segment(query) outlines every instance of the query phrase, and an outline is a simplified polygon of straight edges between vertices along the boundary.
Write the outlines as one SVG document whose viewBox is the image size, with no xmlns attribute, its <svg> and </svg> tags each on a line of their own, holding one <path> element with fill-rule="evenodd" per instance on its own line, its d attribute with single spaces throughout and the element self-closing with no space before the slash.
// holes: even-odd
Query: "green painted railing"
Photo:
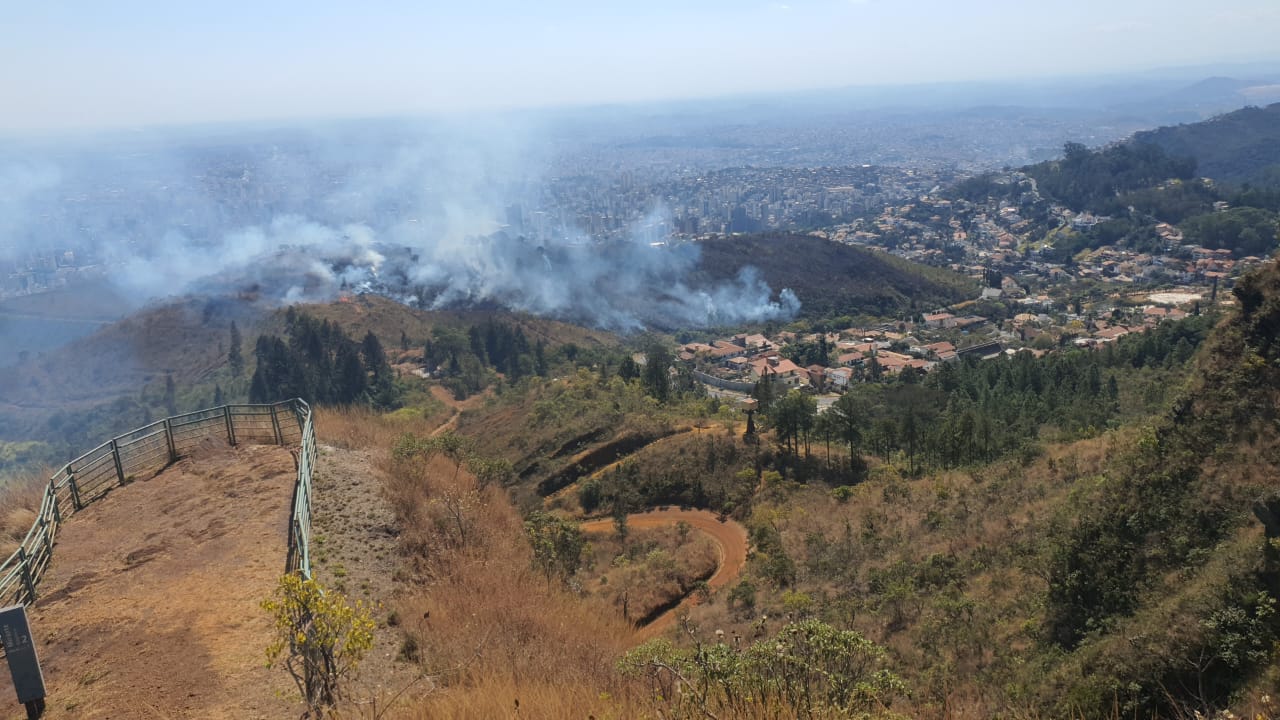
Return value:
<svg viewBox="0 0 1280 720">
<path fill-rule="evenodd" d="M 316 458 L 316 447 L 313 418 L 309 405 L 300 398 L 293 401 L 295 415 L 300 429 L 297 477 L 295 488 L 291 521 L 287 570 L 300 572 L 305 578 L 310 578 L 311 570 L 310 558 L 312 479 Z"/>
<path fill-rule="evenodd" d="M 312 475 L 316 452 L 311 409 L 306 402 L 298 399 L 273 404 L 227 405 L 166 418 L 111 439 L 61 467 L 49 480 L 36 520 L 16 551 L 0 567 L 0 605 L 33 603 L 36 598 L 38 584 L 50 565 L 55 539 L 64 519 L 116 488 L 146 474 L 156 474 L 205 442 L 298 445 L 297 471 L 292 508 L 286 569 L 310 576 L 309 546 Z"/>
</svg>

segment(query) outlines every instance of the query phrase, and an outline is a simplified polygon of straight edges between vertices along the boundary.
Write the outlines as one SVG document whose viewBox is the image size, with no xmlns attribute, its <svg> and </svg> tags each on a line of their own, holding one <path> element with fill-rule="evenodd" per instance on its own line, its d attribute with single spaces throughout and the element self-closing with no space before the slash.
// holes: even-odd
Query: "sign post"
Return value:
<svg viewBox="0 0 1280 720">
<path fill-rule="evenodd" d="M 25 705 L 29 720 L 36 720 L 44 714 L 46 690 L 24 605 L 15 605 L 0 609 L 0 640 L 3 644 L 18 700 Z"/>
</svg>

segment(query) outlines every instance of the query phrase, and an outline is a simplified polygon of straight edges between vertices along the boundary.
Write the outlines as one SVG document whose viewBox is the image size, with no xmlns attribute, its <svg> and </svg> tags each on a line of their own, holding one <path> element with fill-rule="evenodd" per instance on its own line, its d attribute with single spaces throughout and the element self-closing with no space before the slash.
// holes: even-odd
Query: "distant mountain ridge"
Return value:
<svg viewBox="0 0 1280 720">
<path fill-rule="evenodd" d="M 1222 182 L 1280 185 L 1280 102 L 1263 107 L 1248 107 L 1198 123 L 1163 127 L 1134 134 L 1132 143 L 1158 146 L 1168 155 L 1194 158 L 1197 162 L 1197 174 Z"/>
</svg>

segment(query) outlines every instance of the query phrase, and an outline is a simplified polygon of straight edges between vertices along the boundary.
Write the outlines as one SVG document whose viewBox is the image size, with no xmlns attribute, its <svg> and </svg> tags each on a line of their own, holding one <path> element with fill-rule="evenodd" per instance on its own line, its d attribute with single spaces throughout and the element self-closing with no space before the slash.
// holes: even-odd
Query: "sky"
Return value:
<svg viewBox="0 0 1280 720">
<path fill-rule="evenodd" d="M 2 1 L 0 31 L 0 131 L 15 132 L 236 121 L 418 114 L 723 96 L 752 92 L 850 86 L 1014 79 L 1123 72 L 1175 65 L 1279 59 L 1280 3 L 1274 0 L 653 0 L 644 3 L 609 0 L 369 0 L 362 2 L 231 0 L 192 2 L 169 0 Z"/>
</svg>

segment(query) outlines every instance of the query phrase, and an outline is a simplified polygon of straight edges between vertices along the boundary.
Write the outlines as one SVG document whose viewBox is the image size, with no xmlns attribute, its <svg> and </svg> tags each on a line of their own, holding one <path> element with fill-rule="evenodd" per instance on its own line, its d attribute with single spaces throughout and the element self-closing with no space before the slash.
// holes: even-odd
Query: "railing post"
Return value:
<svg viewBox="0 0 1280 720">
<path fill-rule="evenodd" d="M 284 445 L 283 441 L 281 429 L 277 413 L 277 408 L 274 404 L 270 406 L 271 412 L 271 416 L 276 444 L 279 445 Z"/>
<path fill-rule="evenodd" d="M 170 465 L 178 460 L 178 456 L 170 422 L 170 418 L 164 418 L 163 423 Z"/>
<path fill-rule="evenodd" d="M 28 603 L 32 602 L 36 599 L 35 586 L 30 571 L 27 555 L 25 549 L 19 545 L 18 552 L 19 561 L 22 568 L 23 581 L 28 593 Z"/>
<path fill-rule="evenodd" d="M 125 482 L 125 478 L 117 440 L 119 438 L 110 440 L 110 445 L 113 459 L 118 479 L 118 483 L 122 486 Z"/>
<path fill-rule="evenodd" d="M 41 516 L 40 521 L 40 526 L 41 530 L 39 543 L 34 554 L 35 561 L 39 563 L 41 556 L 46 554 L 50 554 L 50 548 L 51 544 L 47 520 Z M 33 577 L 33 583 L 39 578 Z"/>
<path fill-rule="evenodd" d="M 303 533 L 302 520 L 300 517 L 295 519 L 295 523 L 298 540 L 297 542 L 298 550 L 298 570 L 300 570 L 304 578 L 310 578 L 309 549 L 309 539 L 306 539 Z"/>
<path fill-rule="evenodd" d="M 230 408 L 230 405 L 224 405 L 223 408 L 229 444 L 234 447 L 237 443 L 234 428 L 234 424 Z"/>
<path fill-rule="evenodd" d="M 78 486 L 74 472 L 68 469 L 68 484 L 71 491 L 72 502 L 74 510 L 79 511 L 83 509 L 83 505 L 80 496 Z"/>
<path fill-rule="evenodd" d="M 50 497 L 55 523 L 60 524 L 62 522 L 58 500 L 57 493 L 53 482 L 51 480 L 48 491 Z"/>
</svg>

